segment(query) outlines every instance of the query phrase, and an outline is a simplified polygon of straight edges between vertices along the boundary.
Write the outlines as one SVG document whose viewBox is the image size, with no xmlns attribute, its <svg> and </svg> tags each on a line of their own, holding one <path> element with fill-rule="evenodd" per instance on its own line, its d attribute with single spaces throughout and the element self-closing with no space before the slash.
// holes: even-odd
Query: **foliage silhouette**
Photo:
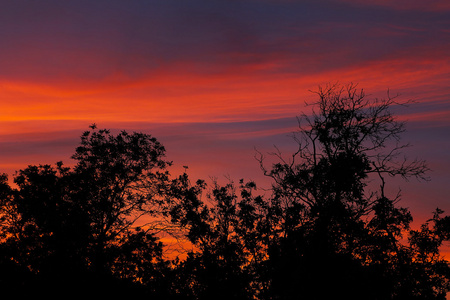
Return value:
<svg viewBox="0 0 450 300">
<path fill-rule="evenodd" d="M 241 180 L 240 185 L 240 196 L 232 182 L 222 187 L 214 182 L 205 204 L 198 201 L 194 203 L 184 201 L 174 207 L 172 212 L 173 220 L 181 223 L 187 230 L 186 235 L 191 243 L 195 246 L 195 250 L 188 253 L 188 257 L 179 266 L 185 277 L 184 285 L 190 286 L 195 285 L 191 297 L 195 299 L 250 299 L 256 292 L 255 279 L 258 275 L 254 267 L 263 259 L 265 255 L 260 242 L 262 240 L 257 218 L 261 217 L 254 210 L 258 202 L 262 203 L 263 199 L 259 197 L 253 197 L 252 192 L 255 188 L 253 183 L 244 184 Z"/>
<path fill-rule="evenodd" d="M 97 280 L 97 284 L 105 280 L 113 282 L 113 278 L 124 278 L 134 281 L 151 282 L 156 277 L 161 276 L 159 268 L 165 268 L 162 258 L 162 245 L 152 235 L 149 229 L 144 230 L 133 225 L 142 219 L 156 216 L 160 211 L 163 196 L 160 190 L 170 182 L 166 168 L 171 163 L 164 160 L 164 147 L 154 138 L 146 134 L 121 132 L 117 135 L 113 135 L 107 130 L 98 130 L 92 125 L 91 130 L 83 133 L 80 145 L 73 156 L 76 161 L 74 168 L 65 167 L 60 161 L 55 167 L 49 165 L 31 166 L 18 172 L 14 179 L 18 190 L 1 188 L 9 193 L 2 197 L 3 211 L 8 207 L 9 211 L 4 213 L 4 243 L 10 250 L 11 260 L 16 261 L 19 266 L 27 268 L 46 282 L 58 282 L 62 279 L 66 285 L 75 286 L 81 283 L 86 284 L 87 277 Z"/>
<path fill-rule="evenodd" d="M 330 85 L 317 91 L 319 98 L 311 117 L 304 115 L 300 120 L 300 132 L 296 138 L 298 149 L 289 162 L 285 160 L 280 153 L 276 153 L 281 162 L 274 164 L 270 171 L 265 168 L 262 155 L 259 159 L 264 172 L 274 180 L 274 195 L 270 203 L 278 211 L 277 222 L 271 228 L 278 228 L 279 232 L 269 249 L 269 260 L 270 270 L 279 276 L 272 276 L 271 291 L 274 298 L 292 299 L 297 297 L 295 291 L 301 291 L 308 298 L 325 298 L 340 296 L 353 299 L 386 299 L 390 298 L 401 299 L 432 299 L 443 297 L 448 286 L 448 267 L 440 264 L 441 260 L 434 261 L 429 271 L 421 270 L 406 277 L 401 273 L 412 268 L 417 262 L 412 244 L 408 246 L 401 243 L 403 235 L 409 228 L 412 218 L 408 210 L 396 206 L 399 195 L 391 200 L 385 196 L 385 176 L 415 177 L 426 180 L 425 173 L 428 169 L 424 161 L 416 160 L 410 161 L 399 157 L 401 150 L 408 146 L 400 143 L 400 135 L 404 130 L 404 123 L 397 121 L 390 111 L 390 107 L 398 104 L 393 97 L 382 100 L 367 98 L 363 90 L 358 90 L 354 84 L 345 86 Z M 376 175 L 380 180 L 379 192 L 368 191 L 368 181 L 371 175 Z M 431 276 L 437 279 L 433 282 L 428 281 L 428 290 L 419 286 L 423 276 Z M 324 293 L 323 286 L 329 286 L 329 294 Z"/>
<path fill-rule="evenodd" d="M 438 208 L 429 220 L 418 229 L 411 229 L 412 216 L 408 209 L 398 206 L 400 195 L 390 197 L 385 190 L 387 178 L 394 176 L 424 178 L 428 169 L 424 161 L 403 159 L 400 152 L 409 145 L 399 142 L 405 126 L 391 114 L 390 107 L 399 104 L 394 96 L 383 99 L 369 99 L 355 84 L 319 87 L 311 115 L 302 115 L 299 119 L 299 132 L 294 137 L 299 149 L 287 160 L 279 151 L 273 153 L 278 161 L 267 168 L 265 158 L 261 153 L 257 156 L 263 172 L 274 181 L 270 192 L 261 191 L 254 182 L 239 181 L 221 185 L 214 181 L 209 186 L 202 180 L 192 183 L 186 172 L 174 178 L 169 172 L 171 162 L 166 160 L 164 147 L 150 135 L 123 131 L 115 134 L 94 125 L 81 135 L 81 143 L 75 150 L 73 168 L 63 164 L 30 166 L 17 172 L 13 179 L 16 186 L 11 186 L 5 173 L 0 176 L 0 286 L 6 291 L 29 291 L 28 295 L 66 293 L 107 297 L 133 296 L 157 299 L 327 299 L 340 297 L 348 299 L 444 299 L 450 288 L 450 267 L 438 250 L 450 237 L 450 219 Z M 158 237 L 162 232 L 187 249 L 179 258 L 169 258 L 168 249 Z M 368 185 L 378 179 L 379 186 Z"/>
</svg>

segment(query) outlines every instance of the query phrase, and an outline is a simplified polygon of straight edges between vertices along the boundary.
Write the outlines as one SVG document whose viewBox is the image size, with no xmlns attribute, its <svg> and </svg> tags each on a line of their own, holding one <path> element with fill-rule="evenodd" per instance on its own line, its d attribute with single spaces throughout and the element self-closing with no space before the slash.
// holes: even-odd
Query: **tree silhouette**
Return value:
<svg viewBox="0 0 450 300">
<path fill-rule="evenodd" d="M 367 98 L 363 90 L 359 90 L 351 84 L 346 86 L 330 85 L 318 90 L 319 101 L 315 105 L 312 116 L 303 115 L 300 119 L 300 130 L 296 140 L 299 146 L 289 162 L 280 153 L 276 153 L 280 160 L 269 170 L 264 166 L 263 157 L 259 157 L 264 173 L 274 179 L 274 193 L 271 203 L 278 215 L 277 222 L 271 227 L 280 232 L 269 248 L 269 270 L 273 275 L 270 283 L 272 296 L 281 299 L 295 299 L 298 292 L 310 298 L 324 298 L 340 296 L 353 299 L 384 299 L 391 298 L 402 299 L 414 296 L 426 298 L 428 292 L 420 288 L 413 294 L 405 291 L 403 279 L 412 283 L 420 278 L 404 278 L 401 271 L 417 261 L 411 254 L 412 249 L 401 243 L 402 236 L 409 227 L 412 218 L 408 210 L 396 206 L 398 196 L 391 200 L 385 196 L 385 176 L 415 177 L 423 179 L 427 170 L 426 163 L 418 160 L 409 161 L 400 157 L 401 150 L 409 145 L 400 143 L 400 135 L 404 130 L 404 123 L 397 121 L 390 111 L 390 107 L 398 104 L 392 97 L 383 100 Z M 432 267 L 438 280 L 429 283 L 429 288 L 442 297 L 448 277 Z M 380 179 L 379 192 L 368 191 L 368 181 L 373 173 Z M 425 276 L 431 273 L 421 269 L 416 276 Z"/>
<path fill-rule="evenodd" d="M 5 243 L 10 251 L 10 259 L 27 268 L 46 282 L 58 282 L 65 286 L 75 286 L 81 283 L 101 286 L 102 282 L 110 283 L 110 278 L 122 278 L 130 281 L 150 283 L 155 280 L 166 266 L 162 261 L 162 246 L 152 234 L 149 224 L 152 217 L 157 216 L 163 209 L 164 196 L 162 191 L 169 189 L 165 185 L 170 185 L 169 174 L 166 168 L 171 163 L 164 160 L 164 147 L 153 137 L 140 133 L 127 134 L 124 130 L 115 136 L 107 130 L 98 130 L 92 125 L 91 130 L 83 133 L 80 145 L 73 156 L 76 162 L 74 168 L 69 168 L 58 162 L 55 167 L 48 165 L 31 166 L 18 172 L 14 179 L 18 190 L 9 189 L 2 176 L 2 199 L 3 217 L 6 221 L 3 228 Z M 134 226 L 139 220 L 140 226 Z"/>
<path fill-rule="evenodd" d="M 254 182 L 241 181 L 220 185 L 215 181 L 208 185 L 202 180 L 192 183 L 186 172 L 174 178 L 168 172 L 171 162 L 165 160 L 165 148 L 151 135 L 122 131 L 115 134 L 105 129 L 100 130 L 94 125 L 81 135 L 81 143 L 75 150 L 73 167 L 67 167 L 60 161 L 55 165 L 31 165 L 17 172 L 13 179 L 16 186 L 11 186 L 5 174 L 0 175 L 0 286 L 21 296 L 62 293 L 107 297 L 150 297 L 154 299 L 258 299 L 262 300 L 291 299 L 444 299 L 450 288 L 450 267 L 438 250 L 450 237 L 450 218 L 437 209 L 431 218 L 418 229 L 411 229 L 412 216 L 408 209 L 399 206 L 400 195 L 386 195 L 387 178 L 394 176 L 423 179 L 428 169 L 424 161 L 403 159 L 402 150 L 409 144 L 401 144 L 400 137 L 406 128 L 389 110 L 397 104 L 396 98 L 370 99 L 355 84 L 345 86 L 331 85 L 319 88 L 312 112 L 299 118 L 299 133 L 294 137 L 298 144 L 298 150 L 287 160 L 279 151 L 274 153 L 278 161 L 268 168 L 264 155 L 257 156 L 264 174 L 274 179 L 271 191 L 260 191 Z M 167 258 L 167 249 L 158 236 L 163 231 L 188 249 L 178 258 Z"/>
<path fill-rule="evenodd" d="M 113 252 L 118 240 L 132 228 L 136 221 L 154 214 L 161 199 L 160 191 L 162 186 L 168 183 L 168 172 L 164 170 L 171 163 L 163 160 L 165 149 L 154 137 L 140 133 L 129 134 L 124 131 L 115 136 L 110 134 L 109 130 L 99 130 L 93 132 L 87 131 L 82 136 L 80 145 L 73 156 L 77 163 L 73 171 L 78 187 L 73 196 L 77 201 L 82 203 L 89 219 L 90 237 L 89 254 L 92 267 L 101 271 L 111 263 L 107 252 L 110 248 Z"/>
<path fill-rule="evenodd" d="M 196 197 L 192 198 L 187 198 L 173 207 L 171 214 L 174 222 L 180 222 L 183 227 L 187 228 L 186 235 L 191 243 L 195 246 L 196 250 L 189 252 L 186 260 L 179 265 L 178 269 L 185 279 L 180 282 L 185 287 L 183 293 L 194 299 L 248 299 L 252 298 L 251 287 L 252 280 L 249 261 L 252 257 L 262 254 L 256 249 L 256 245 L 249 245 L 249 243 L 257 243 L 258 239 L 253 235 L 255 232 L 254 221 L 246 209 L 253 206 L 246 207 L 243 201 L 238 197 L 237 192 L 233 183 L 223 186 L 214 183 L 205 203 Z M 185 286 L 195 286 L 190 290 Z"/>
</svg>

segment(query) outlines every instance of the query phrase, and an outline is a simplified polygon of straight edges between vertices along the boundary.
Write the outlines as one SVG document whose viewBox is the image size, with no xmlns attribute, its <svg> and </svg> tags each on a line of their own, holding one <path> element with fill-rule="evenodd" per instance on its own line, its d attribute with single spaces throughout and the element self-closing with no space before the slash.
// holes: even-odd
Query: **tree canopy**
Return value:
<svg viewBox="0 0 450 300">
<path fill-rule="evenodd" d="M 51 165 L 31 165 L 15 174 L 12 185 L 5 173 L 0 176 L 0 284 L 4 290 L 49 293 L 63 292 L 94 293 L 103 296 L 148 296 L 158 299 L 325 299 L 341 297 L 348 299 L 444 299 L 450 288 L 450 267 L 440 252 L 441 243 L 450 239 L 450 220 L 440 208 L 418 229 L 412 229 L 413 216 L 408 209 L 400 206 L 400 195 L 388 195 L 385 188 L 390 177 L 416 178 L 426 180 L 427 165 L 424 161 L 404 159 L 401 152 L 410 145 L 400 142 L 406 126 L 391 113 L 392 106 L 401 105 L 396 98 L 372 99 L 354 84 L 336 85 L 319 86 L 312 113 L 299 116 L 299 129 L 294 138 L 299 148 L 291 156 L 275 151 L 275 163 L 267 165 L 266 155 L 258 152 L 257 159 L 264 174 L 273 180 L 270 192 L 259 190 L 257 183 L 241 180 L 222 185 L 201 180 L 192 183 L 187 173 L 174 176 L 169 172 L 172 163 L 165 158 L 165 148 L 156 138 L 144 133 L 113 132 L 93 126 L 81 135 L 81 140 L 72 157 L 74 164 L 70 168 L 61 162 Z M 178 257 L 168 255 L 168 248 L 161 238 L 162 233 L 186 248 Z"/>
</svg>

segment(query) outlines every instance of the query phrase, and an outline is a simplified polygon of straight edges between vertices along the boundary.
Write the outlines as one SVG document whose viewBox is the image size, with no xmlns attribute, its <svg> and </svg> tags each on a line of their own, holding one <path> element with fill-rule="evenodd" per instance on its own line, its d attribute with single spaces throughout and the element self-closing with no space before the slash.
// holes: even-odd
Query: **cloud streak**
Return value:
<svg viewBox="0 0 450 300">
<path fill-rule="evenodd" d="M 401 93 L 401 99 L 419 102 L 406 109 L 395 109 L 401 120 L 409 120 L 412 138 L 417 133 L 421 153 L 433 163 L 441 177 L 449 176 L 443 166 L 448 165 L 448 154 L 434 150 L 447 145 L 442 139 L 450 129 L 450 89 L 448 85 L 450 77 L 450 8 L 447 1 L 436 0 L 430 3 L 421 1 L 303 0 L 279 1 L 263 0 L 222 1 L 216 0 L 168 1 L 105 1 L 33 1 L 19 0 L 3 2 L 0 12 L 0 36 L 2 43 L 0 50 L 0 168 L 10 173 L 31 163 L 48 162 L 68 158 L 77 143 L 79 134 L 95 121 L 101 127 L 128 129 L 152 133 L 166 145 L 171 160 L 190 166 L 190 171 L 199 177 L 220 176 L 227 173 L 237 176 L 259 178 L 258 166 L 252 159 L 255 147 L 264 151 L 272 151 L 275 143 L 287 153 L 296 147 L 287 136 L 297 127 L 295 116 L 310 109 L 306 104 L 315 101 L 314 94 L 308 91 L 328 82 L 356 82 L 374 97 L 386 97 L 388 88 L 392 94 Z M 432 187 L 441 191 L 429 205 L 442 204 L 449 191 L 441 184 Z"/>
</svg>

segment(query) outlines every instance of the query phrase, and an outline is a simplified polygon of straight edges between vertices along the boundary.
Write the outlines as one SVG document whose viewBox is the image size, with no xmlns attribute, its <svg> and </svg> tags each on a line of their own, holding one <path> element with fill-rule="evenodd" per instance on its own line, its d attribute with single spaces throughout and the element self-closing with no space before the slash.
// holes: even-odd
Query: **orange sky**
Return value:
<svg viewBox="0 0 450 300">
<path fill-rule="evenodd" d="M 374 97 L 385 97 L 388 88 L 392 94 L 401 93 L 401 100 L 414 100 L 418 102 L 409 108 L 396 111 L 402 119 L 409 120 L 405 140 L 415 145 L 407 154 L 426 159 L 433 170 L 430 183 L 403 183 L 393 180 L 393 191 L 402 186 L 404 205 L 410 207 L 418 220 L 425 220 L 437 206 L 449 212 L 450 148 L 450 8 L 447 1 L 435 1 L 429 5 L 421 1 L 401 1 L 402 5 L 392 5 L 390 1 L 329 0 L 317 1 L 191 1 L 187 4 L 171 0 L 166 2 L 116 1 L 49 1 L 44 4 L 7 2 L 0 13 L 0 35 L 3 39 L 0 54 L 0 171 L 11 174 L 28 164 L 51 163 L 61 160 L 68 162 L 82 132 L 94 121 L 101 127 L 142 131 L 156 136 L 167 148 L 169 157 L 178 167 L 189 164 L 189 172 L 196 177 L 206 178 L 210 176 L 254 179 L 266 183 L 253 156 L 255 147 L 264 152 L 272 151 L 274 143 L 287 153 L 296 147 L 287 135 L 296 129 L 296 116 L 306 109 L 304 103 L 314 101 L 314 94 L 308 91 L 328 82 L 356 82 Z"/>
</svg>

